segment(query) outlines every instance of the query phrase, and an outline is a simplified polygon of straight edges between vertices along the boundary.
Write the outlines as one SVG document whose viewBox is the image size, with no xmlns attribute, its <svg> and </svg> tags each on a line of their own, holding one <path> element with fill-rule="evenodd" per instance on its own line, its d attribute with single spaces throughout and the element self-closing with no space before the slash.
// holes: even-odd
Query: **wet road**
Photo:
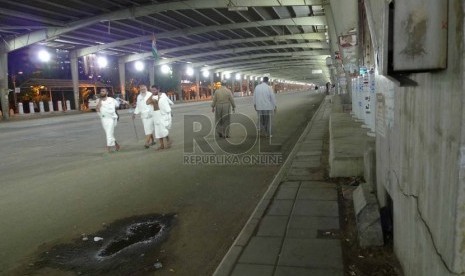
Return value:
<svg viewBox="0 0 465 276">
<path fill-rule="evenodd" d="M 85 233 L 89 234 L 101 230 L 103 226 L 116 220 L 137 215 L 160 213 L 177 213 L 176 224 L 172 229 L 168 238 L 159 249 L 163 267 L 157 274 L 172 274 L 171 269 L 180 275 L 211 275 L 251 213 L 279 169 L 279 165 L 184 165 L 185 145 L 193 144 L 190 139 L 184 140 L 184 121 L 194 115 L 204 115 L 213 119 L 209 102 L 174 105 L 173 128 L 170 135 L 174 141 L 172 148 L 164 151 L 143 148 L 143 129 L 139 119 L 135 120 L 139 141 L 135 136 L 133 123 L 127 111 L 123 111 L 116 130 L 116 138 L 122 146 L 121 152 L 109 154 L 104 151 L 105 136 L 96 113 L 89 113 L 4 123 L 0 123 L 0 253 L 0 274 L 5 274 L 15 268 L 32 264 L 39 253 L 58 243 L 67 243 Z M 274 120 L 274 134 L 272 142 L 285 157 L 322 99 L 322 95 L 309 92 L 277 94 L 278 112 Z M 204 141 L 215 149 L 239 147 L 244 137 L 252 135 L 253 130 L 236 123 L 232 128 L 230 145 L 216 144 L 213 135 L 209 135 Z M 246 117 L 257 120 L 250 97 L 236 98 L 237 114 L 232 117 L 233 122 L 247 121 Z M 250 152 L 257 153 L 256 144 Z M 52 273 L 48 270 L 44 270 L 43 275 Z"/>
</svg>

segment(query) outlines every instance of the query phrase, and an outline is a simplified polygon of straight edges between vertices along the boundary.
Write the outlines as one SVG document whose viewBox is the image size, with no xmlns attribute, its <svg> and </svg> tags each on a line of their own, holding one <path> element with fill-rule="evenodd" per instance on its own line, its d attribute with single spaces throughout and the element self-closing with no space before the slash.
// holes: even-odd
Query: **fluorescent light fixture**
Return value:
<svg viewBox="0 0 465 276">
<path fill-rule="evenodd" d="M 248 7 L 244 6 L 228 6 L 228 11 L 248 11 Z"/>
<path fill-rule="evenodd" d="M 208 70 L 206 70 L 202 71 L 203 78 L 204 77 L 206 78 L 209 77 L 209 73 L 210 74 Z"/>
<path fill-rule="evenodd" d="M 321 74 L 324 72 L 320 69 L 315 69 L 310 72 L 313 74 Z"/>
<path fill-rule="evenodd" d="M 237 73 L 235 77 L 236 80 L 240 80 L 241 78 L 241 77 L 240 73 Z"/>
</svg>

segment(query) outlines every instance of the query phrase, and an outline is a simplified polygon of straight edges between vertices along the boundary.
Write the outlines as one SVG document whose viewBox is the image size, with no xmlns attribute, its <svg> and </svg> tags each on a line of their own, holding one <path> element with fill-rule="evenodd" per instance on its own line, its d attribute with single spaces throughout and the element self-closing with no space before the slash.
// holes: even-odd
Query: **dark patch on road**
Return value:
<svg viewBox="0 0 465 276">
<path fill-rule="evenodd" d="M 118 273 L 123 273 L 127 275 L 141 271 L 156 270 L 153 264 L 158 260 L 153 258 L 155 251 L 163 241 L 167 239 L 169 231 L 172 227 L 176 214 L 161 215 L 157 214 L 146 215 L 127 218 L 116 221 L 97 233 L 86 235 L 75 240 L 69 244 L 60 244 L 53 247 L 49 250 L 40 254 L 39 259 L 30 269 L 39 270 L 43 268 L 51 268 L 88 275 L 97 275 Z"/>
</svg>

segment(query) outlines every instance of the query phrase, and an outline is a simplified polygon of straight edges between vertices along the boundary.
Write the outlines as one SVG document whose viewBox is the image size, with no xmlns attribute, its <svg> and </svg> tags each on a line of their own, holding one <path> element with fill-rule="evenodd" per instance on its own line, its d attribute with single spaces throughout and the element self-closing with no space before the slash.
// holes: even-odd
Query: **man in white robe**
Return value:
<svg viewBox="0 0 465 276">
<path fill-rule="evenodd" d="M 108 93 L 105 87 L 100 90 L 100 97 L 96 109 L 101 119 L 102 126 L 105 132 L 106 136 L 106 147 L 109 153 L 114 149 L 119 152 L 120 146 L 116 141 L 114 133 L 115 127 L 117 123 L 117 119 L 118 117 L 116 113 L 116 108 L 120 105 L 114 98 L 106 96 Z"/>
<path fill-rule="evenodd" d="M 137 98 L 136 103 L 136 107 L 132 116 L 133 121 L 136 115 L 140 114 L 141 119 L 143 124 L 145 136 L 145 143 L 143 147 L 148 148 L 155 143 L 153 135 L 154 131 L 154 126 L 152 114 L 153 112 L 153 106 L 146 103 L 148 99 L 152 97 L 152 93 L 148 91 L 146 85 L 141 84 L 139 87 L 140 92 Z"/>
<path fill-rule="evenodd" d="M 172 142 L 169 137 L 169 130 L 167 127 L 168 124 L 166 118 L 166 113 L 169 109 L 169 117 L 170 115 L 171 109 L 168 101 L 164 100 L 164 97 L 158 95 L 158 89 L 152 85 L 152 91 L 154 95 L 145 102 L 153 106 L 153 111 L 152 115 L 153 119 L 155 134 L 155 138 L 159 139 L 160 145 L 156 150 L 161 150 L 166 148 L 170 148 Z M 161 111 L 162 107 L 165 114 Z M 166 141 L 166 145 L 165 147 L 164 138 Z"/>
</svg>

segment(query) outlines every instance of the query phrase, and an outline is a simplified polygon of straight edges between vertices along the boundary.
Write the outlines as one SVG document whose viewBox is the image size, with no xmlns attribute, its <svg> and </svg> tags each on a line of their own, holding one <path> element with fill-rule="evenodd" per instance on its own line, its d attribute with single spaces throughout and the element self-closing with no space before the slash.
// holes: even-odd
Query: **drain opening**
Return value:
<svg viewBox="0 0 465 276">
<path fill-rule="evenodd" d="M 158 237 L 162 232 L 165 227 L 164 225 L 157 221 L 147 221 L 149 222 L 136 223 L 132 224 L 127 227 L 124 235 L 115 237 L 113 240 L 103 247 L 98 254 L 98 257 L 110 257 L 122 251 L 123 250 L 136 244 L 150 242 Z"/>
</svg>

